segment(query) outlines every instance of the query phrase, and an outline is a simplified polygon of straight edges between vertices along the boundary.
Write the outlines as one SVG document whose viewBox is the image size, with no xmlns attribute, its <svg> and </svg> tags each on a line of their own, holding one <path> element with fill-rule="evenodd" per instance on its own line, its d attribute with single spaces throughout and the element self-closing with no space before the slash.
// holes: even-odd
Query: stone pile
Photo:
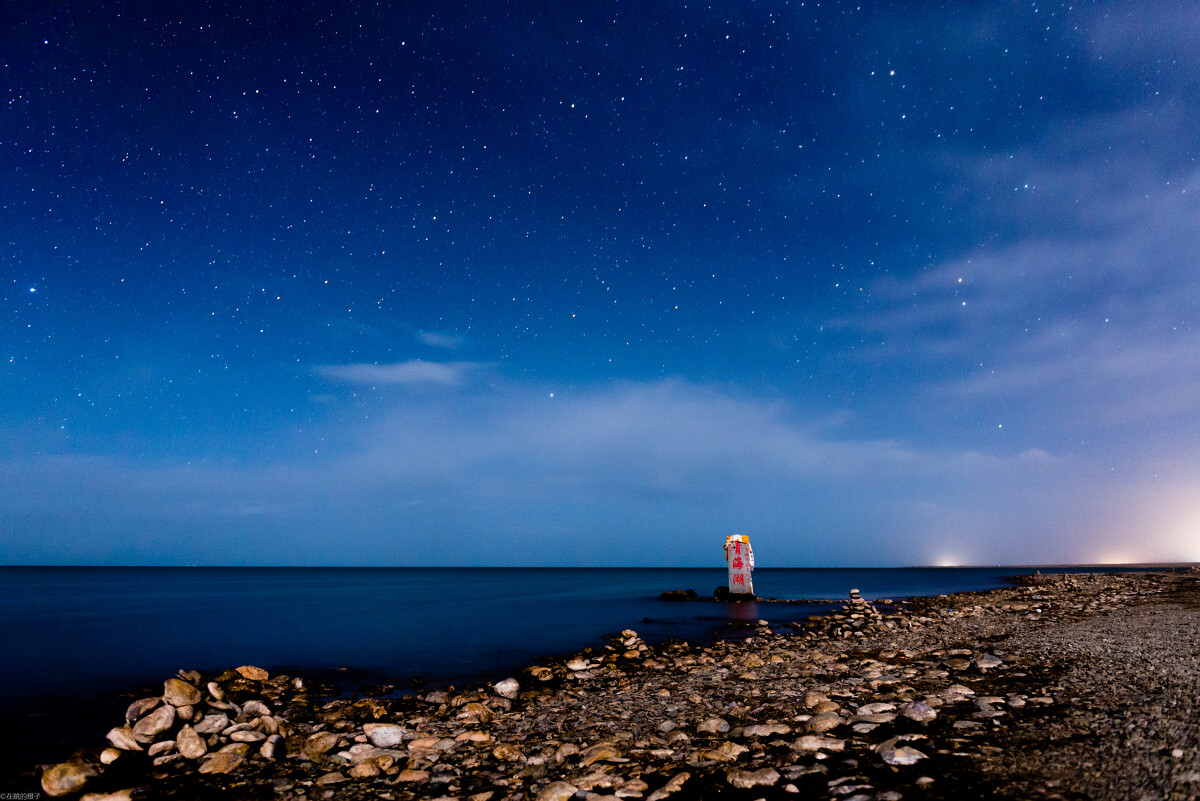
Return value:
<svg viewBox="0 0 1200 801">
<path fill-rule="evenodd" d="M 242 666 L 206 683 L 197 671 L 183 671 L 164 682 L 162 695 L 140 698 L 129 705 L 123 722 L 105 734 L 109 744 L 94 762 L 79 758 L 53 767 L 42 774 L 42 789 L 50 796 L 61 796 L 80 791 L 118 761 L 141 760 L 152 770 L 183 761 L 192 762 L 200 774 L 223 774 L 233 772 L 250 756 L 272 761 L 284 755 L 288 731 L 283 718 L 275 715 L 262 697 L 245 697 L 249 691 L 265 690 L 278 698 L 285 686 L 292 690 L 303 690 L 303 680 L 279 677 L 271 687 L 267 671 L 253 666 Z M 102 794 L 99 798 L 119 798 L 123 795 Z M 232 700 L 235 692 L 241 701 Z"/>
</svg>

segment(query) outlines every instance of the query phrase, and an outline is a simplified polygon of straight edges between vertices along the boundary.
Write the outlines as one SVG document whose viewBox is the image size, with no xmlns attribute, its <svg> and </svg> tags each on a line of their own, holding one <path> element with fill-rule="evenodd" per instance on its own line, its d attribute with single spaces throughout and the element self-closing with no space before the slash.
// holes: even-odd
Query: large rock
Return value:
<svg viewBox="0 0 1200 801">
<path fill-rule="evenodd" d="M 193 727 L 198 734 L 206 735 L 218 733 L 224 730 L 230 726 L 230 721 L 227 715 L 220 713 L 207 715 Z"/>
<path fill-rule="evenodd" d="M 139 741 L 145 743 L 151 742 L 157 735 L 166 731 L 174 724 L 176 717 L 175 707 L 168 705 L 163 705 L 141 719 L 133 727 L 132 731 L 135 738 Z"/>
<path fill-rule="evenodd" d="M 147 713 L 162 703 L 162 697 L 149 697 L 140 699 L 131 703 L 127 709 L 125 717 L 129 726 L 133 725 Z"/>
<path fill-rule="evenodd" d="M 176 735 L 176 747 L 181 755 L 189 759 L 198 759 L 208 751 L 206 743 L 192 726 L 184 725 Z"/>
<path fill-rule="evenodd" d="M 684 590 L 677 590 L 667 591 L 660 594 L 659 599 L 667 601 L 683 601 L 696 599 L 698 595 L 694 589 L 688 589 Z"/>
<path fill-rule="evenodd" d="M 368 723 L 363 726 L 364 733 L 371 744 L 379 748 L 394 748 L 403 742 L 405 731 L 403 727 L 397 724 L 377 723 Z"/>
<path fill-rule="evenodd" d="M 202 697 L 199 689 L 185 681 L 177 678 L 171 678 L 164 682 L 163 701 L 176 707 L 193 706 L 200 702 Z"/>
<path fill-rule="evenodd" d="M 301 755 L 310 760 L 315 760 L 319 759 L 336 746 L 340 738 L 338 734 L 331 732 L 319 732 L 307 738 L 302 747 Z"/>
<path fill-rule="evenodd" d="M 269 680 L 269 672 L 259 667 L 246 665 L 235 668 L 236 672 L 244 678 L 253 681 L 258 681 L 260 682 Z"/>
<path fill-rule="evenodd" d="M 49 796 L 56 797 L 79 792 L 91 778 L 97 775 L 96 768 L 88 764 L 77 761 L 69 761 L 54 766 L 44 771 L 41 780 L 41 785 L 43 789 Z"/>
<path fill-rule="evenodd" d="M 133 729 L 127 726 L 115 727 L 108 732 L 106 737 L 113 746 L 124 751 L 142 751 L 143 747 L 137 740 L 134 735 Z"/>
</svg>

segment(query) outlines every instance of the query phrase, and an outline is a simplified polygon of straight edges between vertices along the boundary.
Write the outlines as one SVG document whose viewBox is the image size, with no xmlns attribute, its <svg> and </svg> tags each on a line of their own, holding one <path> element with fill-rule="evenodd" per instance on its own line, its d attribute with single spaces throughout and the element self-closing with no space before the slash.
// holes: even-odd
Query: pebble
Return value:
<svg viewBox="0 0 1200 801">
<path fill-rule="evenodd" d="M 206 774 L 227 774 L 237 769 L 244 761 L 244 756 L 236 753 L 222 751 L 211 755 L 200 764 L 198 772 Z"/>
<path fill-rule="evenodd" d="M 773 768 L 765 768 L 759 770 L 751 771 L 734 769 L 727 772 L 727 780 L 730 785 L 740 789 L 746 789 L 759 786 L 774 786 L 780 779 L 780 774 Z"/>
<path fill-rule="evenodd" d="M 548 784 L 537 793 L 537 801 L 566 801 L 576 794 L 580 790 L 576 786 L 564 781 L 555 781 Z"/>
<path fill-rule="evenodd" d="M 519 682 L 513 678 L 509 678 L 494 684 L 494 689 L 497 695 L 514 701 L 518 696 L 520 689 Z"/>
<path fill-rule="evenodd" d="M 730 724 L 722 718 L 710 718 L 700 723 L 697 727 L 698 732 L 711 734 L 724 733 L 730 731 Z"/>
</svg>

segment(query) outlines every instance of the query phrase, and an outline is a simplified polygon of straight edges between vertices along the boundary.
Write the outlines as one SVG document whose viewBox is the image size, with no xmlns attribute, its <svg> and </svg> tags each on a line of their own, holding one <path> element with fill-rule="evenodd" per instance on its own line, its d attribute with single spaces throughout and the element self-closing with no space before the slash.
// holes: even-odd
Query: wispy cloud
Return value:
<svg viewBox="0 0 1200 801">
<path fill-rule="evenodd" d="M 458 335 L 441 332 L 437 332 L 421 330 L 416 333 L 416 337 L 418 341 L 427 346 L 449 350 L 456 350 L 464 344 L 465 338 Z"/>
<path fill-rule="evenodd" d="M 433 362 L 416 359 L 387 364 L 361 363 L 338 365 L 324 365 L 314 368 L 314 372 L 324 378 L 341 383 L 375 385 L 434 385 L 453 386 L 462 384 L 468 374 L 482 366 L 478 363 L 466 362 Z"/>
<path fill-rule="evenodd" d="M 714 541 L 730 530 L 751 531 L 768 565 L 911 564 L 937 561 L 951 544 L 957 560 L 978 562 L 1086 560 L 1129 533 L 1112 515 L 1133 496 L 1126 476 L 1109 476 L 1083 461 L 1034 449 L 1009 455 L 930 447 L 856 434 L 852 425 L 810 419 L 785 402 L 676 380 L 558 391 L 504 382 L 495 393 L 408 398 L 372 420 L 322 431 L 345 446 L 334 456 L 317 455 L 276 465 L 225 463 L 137 463 L 119 458 L 61 458 L 0 465 L 0 522 L 17 535 L 0 544 L 0 561 L 110 561 L 367 564 L 709 564 Z M 1163 543 L 1152 528 L 1143 537 L 1148 557 Z"/>
</svg>

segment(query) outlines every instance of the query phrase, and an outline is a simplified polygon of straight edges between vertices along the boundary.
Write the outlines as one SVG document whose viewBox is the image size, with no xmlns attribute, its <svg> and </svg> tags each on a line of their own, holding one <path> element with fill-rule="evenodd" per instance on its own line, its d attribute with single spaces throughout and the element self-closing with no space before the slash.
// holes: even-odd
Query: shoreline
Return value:
<svg viewBox="0 0 1200 801">
<path fill-rule="evenodd" d="M 703 646 L 647 645 L 630 630 L 605 646 L 523 671 L 513 683 L 397 698 L 322 699 L 295 681 L 250 670 L 216 676 L 216 699 L 209 677 L 186 676 L 172 701 L 171 722 L 144 742 L 124 742 L 154 752 L 121 751 L 111 765 L 101 765 L 97 746 L 82 754 L 83 792 L 127 792 L 118 797 L 219 797 L 234 785 L 244 797 L 317 798 L 537 798 L 548 801 L 591 795 L 649 799 L 707 797 L 790 797 L 796 792 L 832 798 L 954 798 L 970 783 L 983 798 L 1018 780 L 1037 784 L 1012 765 L 1014 735 L 1061 727 L 1075 708 L 1063 667 L 1038 649 L 1038 634 L 1061 632 L 1141 605 L 1160 612 L 1166 596 L 1200 594 L 1200 578 L 1191 573 L 1085 573 L 1030 576 L 1023 586 L 910 600 L 885 614 L 861 599 L 834 613 L 780 634 L 760 622 L 749 640 L 719 640 Z M 1188 741 L 1166 751 L 1167 766 L 1196 757 Z M 50 792 L 31 772 L 11 789 Z"/>
</svg>

